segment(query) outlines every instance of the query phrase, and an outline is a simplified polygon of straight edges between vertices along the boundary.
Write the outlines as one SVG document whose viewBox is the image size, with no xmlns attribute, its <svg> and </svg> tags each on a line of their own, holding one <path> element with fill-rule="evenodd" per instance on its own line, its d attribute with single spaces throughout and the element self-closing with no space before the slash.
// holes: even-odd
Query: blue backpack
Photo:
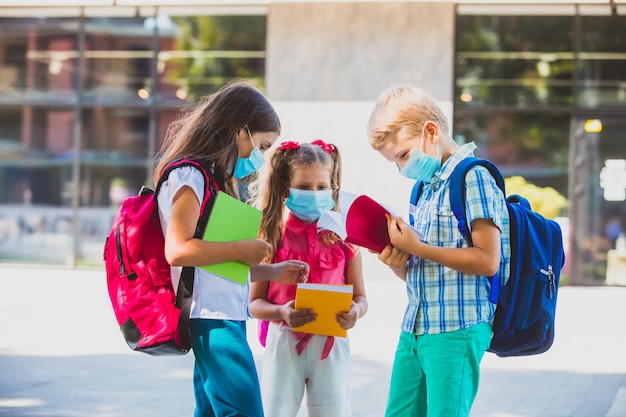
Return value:
<svg viewBox="0 0 626 417">
<path fill-rule="evenodd" d="M 494 335 L 488 351 L 501 357 L 530 355 L 543 353 L 551 347 L 554 337 L 554 324 L 560 273 L 564 263 L 564 254 L 561 228 L 555 221 L 547 219 L 532 210 L 528 200 L 518 195 L 512 195 L 505 198 L 510 220 L 510 240 L 511 244 L 510 277 L 506 285 L 502 286 L 497 274 L 490 278 L 491 284 L 490 299 L 496 306 L 493 328 Z M 466 198 L 465 177 L 468 171 L 477 164 L 488 169 L 506 197 L 504 179 L 499 170 L 491 161 L 470 157 L 462 160 L 455 168 L 450 178 L 450 200 L 451 208 L 458 222 L 458 229 L 470 246 L 472 243 L 465 214 Z M 416 205 L 423 187 L 423 182 L 417 182 L 412 189 L 411 204 Z"/>
</svg>

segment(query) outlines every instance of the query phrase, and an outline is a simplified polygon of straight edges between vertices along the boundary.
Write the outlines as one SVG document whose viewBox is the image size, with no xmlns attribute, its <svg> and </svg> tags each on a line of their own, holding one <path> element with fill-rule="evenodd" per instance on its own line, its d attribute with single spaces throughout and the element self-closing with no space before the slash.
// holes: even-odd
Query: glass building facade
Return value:
<svg viewBox="0 0 626 417">
<path fill-rule="evenodd" d="M 181 108 L 214 91 L 233 78 L 248 78 L 263 86 L 265 62 L 265 15 L 192 16 L 160 15 L 136 17 L 101 16 L 93 17 L 82 15 L 74 17 L 0 17 L 0 261 L 78 265 L 97 265 L 102 263 L 102 240 L 122 199 L 136 192 L 143 185 L 150 185 L 154 156 L 160 147 L 169 123 Z"/>
<path fill-rule="evenodd" d="M 45 17 L 0 14 L 0 261 L 76 265 L 101 265 L 103 241 L 120 200 L 151 183 L 153 160 L 171 120 L 183 108 L 234 78 L 249 78 L 264 87 L 268 16 L 264 13 L 209 15 L 185 11 L 180 13 L 136 12 L 124 15 L 114 6 L 92 13 L 82 12 L 70 17 L 58 13 Z M 473 13 L 459 7 L 456 17 L 453 135 L 459 143 L 472 140 L 479 144 L 478 155 L 495 161 L 510 180 L 507 191 L 535 195 L 543 213 L 563 224 L 568 254 L 565 275 L 574 274 L 572 282 L 609 280 L 621 230 L 626 226 L 626 17 L 615 14 L 588 14 L 573 6 L 574 13 L 506 13 L 503 7 Z"/>
<path fill-rule="evenodd" d="M 471 138 L 479 143 L 479 156 L 490 159 L 502 167 L 505 177 L 518 176 L 538 188 L 521 190 L 528 194 L 551 191 L 537 198 L 545 215 L 552 218 L 561 217 L 566 243 L 569 247 L 565 273 L 576 283 L 593 283 L 611 279 L 610 274 L 626 275 L 626 269 L 614 270 L 618 237 L 626 226 L 626 38 L 626 17 L 615 15 L 525 15 L 458 15 L 456 29 L 455 137 L 459 141 Z"/>
</svg>

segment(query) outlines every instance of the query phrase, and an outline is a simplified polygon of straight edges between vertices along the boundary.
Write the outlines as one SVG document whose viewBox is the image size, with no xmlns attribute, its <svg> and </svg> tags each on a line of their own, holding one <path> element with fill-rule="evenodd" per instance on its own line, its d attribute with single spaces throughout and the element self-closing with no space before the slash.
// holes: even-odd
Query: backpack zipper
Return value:
<svg viewBox="0 0 626 417">
<path fill-rule="evenodd" d="M 120 276 L 124 276 L 125 274 L 125 265 L 124 265 L 122 252 L 121 243 L 120 225 L 119 222 L 116 226 L 116 250 L 119 264 L 120 272 Z"/>
<path fill-rule="evenodd" d="M 554 276 L 554 272 L 551 265 L 549 263 L 547 271 L 543 269 L 540 270 L 541 273 L 547 276 L 548 282 L 548 288 L 549 298 L 552 299 L 554 294 L 556 294 L 557 289 L 556 288 Z M 549 249 L 548 253 L 552 255 L 552 244 L 553 240 L 552 238 L 552 234 L 549 229 L 547 229 L 548 235 L 548 243 Z"/>
<path fill-rule="evenodd" d="M 556 292 L 554 276 L 554 272 L 552 268 L 552 265 L 548 265 L 548 269 L 547 271 L 542 268 L 540 271 L 542 274 L 546 275 L 548 280 L 548 284 L 549 298 L 552 299 L 554 291 L 555 292 Z"/>
</svg>

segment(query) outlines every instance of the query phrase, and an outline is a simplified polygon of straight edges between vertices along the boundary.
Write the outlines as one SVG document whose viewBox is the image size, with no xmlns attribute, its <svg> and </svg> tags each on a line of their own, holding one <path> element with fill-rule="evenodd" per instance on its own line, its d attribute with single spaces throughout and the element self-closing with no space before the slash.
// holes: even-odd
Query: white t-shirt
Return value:
<svg viewBox="0 0 626 417">
<path fill-rule="evenodd" d="M 249 284 L 243 286 L 209 272 L 201 268 L 195 268 L 195 273 L 190 318 L 220 319 L 235 320 L 245 320 L 249 318 L 248 302 Z M 174 196 L 184 186 L 190 186 L 194 191 L 201 205 L 204 195 L 204 179 L 202 173 L 193 167 L 185 166 L 173 170 L 162 186 L 157 197 L 161 224 L 164 234 L 169 220 Z M 172 282 L 175 290 L 177 289 L 183 267 L 171 267 Z"/>
</svg>

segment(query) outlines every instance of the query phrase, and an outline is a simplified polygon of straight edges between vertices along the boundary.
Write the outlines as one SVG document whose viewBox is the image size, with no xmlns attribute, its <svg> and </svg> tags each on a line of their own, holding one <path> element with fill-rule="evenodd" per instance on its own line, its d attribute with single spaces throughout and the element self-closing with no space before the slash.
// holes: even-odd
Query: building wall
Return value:
<svg viewBox="0 0 626 417">
<path fill-rule="evenodd" d="M 316 138 L 323 138 L 338 145 L 343 154 L 344 176 L 343 187 L 348 191 L 374 195 L 389 203 L 405 207 L 409 183 L 399 176 L 395 168 L 370 148 L 366 136 L 366 125 L 377 96 L 386 88 L 397 83 L 410 82 L 422 87 L 436 98 L 452 123 L 452 99 L 454 76 L 454 25 L 455 13 L 454 4 L 410 3 L 326 3 L 272 4 L 268 8 L 266 88 L 268 96 L 279 112 L 283 128 L 280 140 L 310 141 Z M 396 186 L 388 187 L 391 180 Z"/>
<path fill-rule="evenodd" d="M 454 29 L 455 9 L 452 3 L 377 2 L 373 3 L 324 3 L 270 4 L 268 11 L 266 88 L 271 99 L 281 101 L 374 100 L 380 92 L 391 84 L 409 82 L 422 86 L 440 101 L 450 101 L 453 90 Z"/>
<path fill-rule="evenodd" d="M 387 161 L 369 146 L 366 135 L 366 125 L 377 96 L 386 88 L 399 83 L 410 82 L 426 90 L 438 100 L 452 124 L 453 106 L 455 9 L 452 3 L 329 3 L 269 4 L 267 26 L 266 92 L 281 117 L 282 131 L 279 141 L 294 140 L 305 142 L 321 138 L 337 145 L 342 155 L 343 168 L 342 189 L 352 193 L 369 195 L 388 205 L 399 209 L 405 220 L 412 181 L 400 176 L 395 165 Z M 384 276 L 390 273 L 373 255 L 363 250 L 364 268 L 369 276 Z"/>
</svg>

